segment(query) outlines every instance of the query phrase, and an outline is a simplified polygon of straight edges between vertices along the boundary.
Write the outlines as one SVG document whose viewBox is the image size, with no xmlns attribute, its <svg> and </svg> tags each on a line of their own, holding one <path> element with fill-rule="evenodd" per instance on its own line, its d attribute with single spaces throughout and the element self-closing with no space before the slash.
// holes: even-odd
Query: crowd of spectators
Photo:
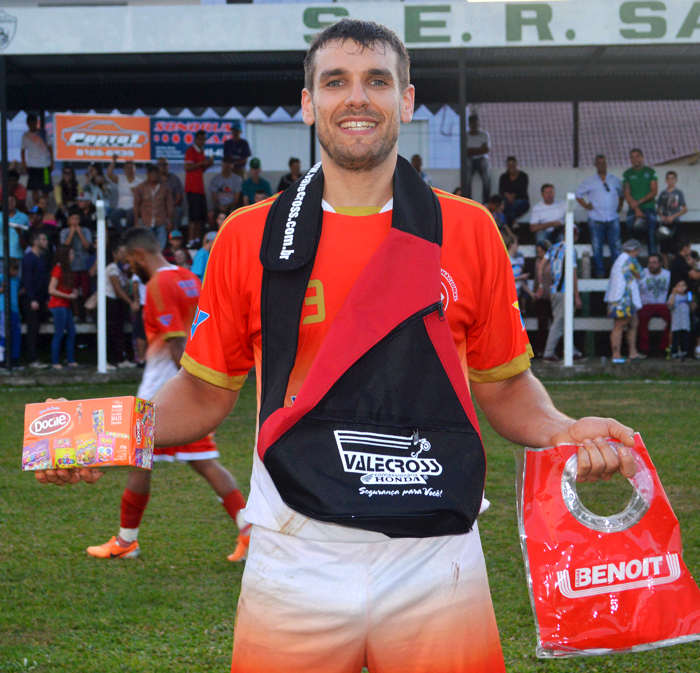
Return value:
<svg viewBox="0 0 700 673">
<path fill-rule="evenodd" d="M 688 210 L 684 194 L 677 186 L 678 174 L 670 169 L 665 174 L 666 188 L 660 191 L 656 169 L 646 165 L 643 150 L 635 148 L 630 151 L 630 167 L 619 177 L 609 172 L 606 157 L 602 154 L 595 157 L 595 172 L 580 183 L 575 194 L 578 204 L 587 211 L 587 226 L 592 252 L 592 278 L 609 278 L 605 299 L 608 316 L 615 322 L 609 338 L 613 364 L 646 359 L 650 354 L 649 320 L 658 316 L 666 323 L 658 347 L 660 353 L 670 359 L 700 358 L 700 260 L 696 259 L 688 239 L 678 234 L 678 225 Z M 480 128 L 478 115 L 471 115 L 467 137 L 467 190 L 465 196 L 470 197 L 475 173 L 481 177 L 483 203 L 493 216 L 510 254 L 521 311 L 537 318 L 538 328 L 533 338 L 534 354 L 548 362 L 558 362 L 564 319 L 563 245 L 566 203 L 557 199 L 554 184 L 545 182 L 540 188 L 541 200 L 532 206 L 529 199 L 529 176 L 518 167 L 517 156 L 507 156 L 505 172 L 500 175 L 497 193 L 490 194 L 489 154 L 491 140 L 488 133 Z M 518 251 L 519 237 L 534 241 L 536 251 L 533 274 L 525 272 L 525 260 Z M 582 306 L 576 273 L 574 279 L 574 301 L 577 311 Z M 647 268 L 643 267 L 638 259 L 642 250 L 640 239 L 646 244 Z M 603 253 L 606 242 L 609 248 L 611 265 L 607 271 Z M 574 360 L 584 360 L 584 355 L 575 348 Z M 623 334 L 627 345 L 627 356 L 622 355 Z"/>
<path fill-rule="evenodd" d="M 198 132 L 184 159 L 185 182 L 172 172 L 166 157 L 139 167 L 131 160 L 119 165 L 116 154 L 108 164 L 90 163 L 77 176 L 75 167 L 65 164 L 55 187 L 52 183 L 53 154 L 46 142 L 35 115 L 27 115 L 28 130 L 22 138 L 21 157 L 12 162 L 8 175 L 8 217 L 0 211 L 0 246 L 7 231 L 10 248 L 10 263 L 6 274 L 0 253 L 0 361 L 4 367 L 10 360 L 14 369 L 76 367 L 76 324 L 95 322 L 97 262 L 97 201 L 105 202 L 107 223 L 107 251 L 106 282 L 108 368 L 133 367 L 144 364 L 146 340 L 141 314 L 146 288 L 127 266 L 119 238 L 131 227 L 149 227 L 156 233 L 166 258 L 172 264 L 190 268 L 203 281 L 209 254 L 218 230 L 234 210 L 272 196 L 272 187 L 263 175 L 260 159 L 251 156 L 250 147 L 238 128 L 224 144 L 224 155 L 217 173 L 205 184 L 204 175 L 215 163 L 205 148 L 206 133 Z M 41 324 L 53 322 L 50 363 L 40 361 L 38 343 Z M 290 172 L 281 179 L 278 189 L 286 188 L 302 176 L 299 158 L 290 158 Z M 10 297 L 11 352 L 5 353 L 5 291 Z M 20 174 L 27 174 L 26 188 L 20 181 Z M 131 323 L 131 339 L 123 327 Z M 22 320 L 26 326 L 26 336 L 22 336 Z"/>
<path fill-rule="evenodd" d="M 58 184 L 52 185 L 53 154 L 38 127 L 37 116 L 27 115 L 28 130 L 22 138 L 21 157 L 8 172 L 10 264 L 6 278 L 0 261 L 0 289 L 11 296 L 12 353 L 4 353 L 5 298 L 0 295 L 0 354 L 18 368 L 23 352 L 28 366 L 61 368 L 61 348 L 65 337 L 65 366 L 75 367 L 75 323 L 94 321 L 96 274 L 96 201 L 106 203 L 108 227 L 107 285 L 108 359 L 111 367 L 131 367 L 144 362 L 145 335 L 140 315 L 146 289 L 126 266 L 118 238 L 131 227 L 150 227 L 158 237 L 168 262 L 191 269 L 202 281 L 215 234 L 232 211 L 268 198 L 274 191 L 238 128 L 224 144 L 224 155 L 216 174 L 206 183 L 203 176 L 215 163 L 205 148 L 206 133 L 198 132 L 184 159 L 185 182 L 172 172 L 166 157 L 138 169 L 132 160 L 118 166 L 116 155 L 106 167 L 91 162 L 80 179 L 71 165 L 63 166 Z M 649 320 L 659 317 L 667 324 L 658 346 L 661 354 L 680 361 L 691 355 L 700 358 L 698 296 L 700 268 L 688 240 L 676 234 L 677 226 L 688 208 L 675 171 L 666 172 L 666 188 L 659 193 L 656 170 L 645 165 L 643 151 L 635 148 L 630 153 L 630 167 L 620 178 L 609 172 L 605 155 L 595 157 L 595 172 L 580 183 L 575 193 L 578 203 L 587 211 L 594 278 L 607 278 L 603 252 L 606 242 L 612 256 L 606 295 L 607 315 L 615 321 L 609 339 L 614 363 L 645 359 L 650 353 Z M 481 176 L 482 200 L 497 224 L 510 255 L 521 313 L 537 317 L 538 328 L 532 339 L 534 354 L 548 362 L 558 362 L 564 322 L 564 228 L 566 204 L 557 198 L 553 182 L 540 186 L 541 199 L 533 205 L 529 198 L 529 176 L 519 168 L 517 157 L 509 155 L 496 192 L 491 194 L 489 133 L 480 127 L 478 115 L 470 115 L 467 137 L 467 197 L 475 174 Z M 40 325 L 49 319 L 54 323 L 50 365 L 39 362 L 37 347 Z M 277 192 L 286 189 L 303 175 L 299 158 L 289 159 L 289 172 L 278 181 Z M 537 246 L 533 273 L 526 272 L 526 261 L 518 247 L 524 235 Z M 412 165 L 428 184 L 433 183 L 418 154 L 411 158 Z M 576 310 L 582 305 L 576 272 L 573 291 Z M 640 265 L 641 239 L 647 244 L 647 268 Z M 131 322 L 133 339 L 125 339 L 123 325 Z M 5 233 L 4 216 L 0 211 L 0 241 Z M 26 338 L 21 338 L 21 321 L 26 322 Z M 26 189 L 20 182 L 20 172 L 27 175 Z M 628 355 L 621 354 L 624 334 Z M 577 348 L 573 358 L 586 359 Z"/>
</svg>

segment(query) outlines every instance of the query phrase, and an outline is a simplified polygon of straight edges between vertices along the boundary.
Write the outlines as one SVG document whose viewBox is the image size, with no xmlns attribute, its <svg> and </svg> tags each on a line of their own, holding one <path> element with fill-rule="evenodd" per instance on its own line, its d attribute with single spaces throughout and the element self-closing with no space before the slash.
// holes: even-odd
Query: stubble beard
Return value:
<svg viewBox="0 0 700 673">
<path fill-rule="evenodd" d="M 343 146 L 333 141 L 329 126 L 325 124 L 317 124 L 317 135 L 319 143 L 331 160 L 341 169 L 356 172 L 368 172 L 380 165 L 390 156 L 398 141 L 400 122 L 397 118 L 395 123 L 387 125 L 386 134 L 371 145 L 358 144 L 349 146 Z"/>
</svg>

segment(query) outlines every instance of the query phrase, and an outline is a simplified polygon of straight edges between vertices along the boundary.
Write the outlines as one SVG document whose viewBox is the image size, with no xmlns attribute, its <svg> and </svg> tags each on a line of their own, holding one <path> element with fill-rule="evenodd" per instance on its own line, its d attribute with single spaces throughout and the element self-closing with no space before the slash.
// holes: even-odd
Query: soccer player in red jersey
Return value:
<svg viewBox="0 0 700 673">
<path fill-rule="evenodd" d="M 187 340 L 187 336 L 195 317 L 200 294 L 200 280 L 187 269 L 169 264 L 163 256 L 157 238 L 149 229 L 135 228 L 125 234 L 126 257 L 132 269 L 146 285 L 147 297 L 143 315 L 148 344 L 144 374 L 138 393 L 139 398 L 151 400 L 163 384 L 177 374 Z M 247 550 L 250 526 L 243 521 L 241 511 L 245 506 L 245 501 L 233 475 L 217 461 L 219 454 L 212 432 L 203 438 L 183 446 L 155 447 L 154 461 L 184 461 L 209 482 L 221 501 L 226 511 L 241 529 L 236 550 L 228 558 L 233 561 L 241 560 Z M 151 471 L 135 471 L 129 473 L 121 504 L 121 527 L 118 535 L 101 545 L 88 547 L 87 553 L 97 558 L 128 558 L 140 555 L 138 536 L 139 526 L 150 496 Z"/>
<path fill-rule="evenodd" d="M 313 481 L 337 480 L 320 499 L 341 509 L 371 502 L 369 518 L 383 518 L 393 502 L 432 497 L 440 514 L 442 493 L 427 487 L 384 486 L 398 469 L 418 470 L 422 460 L 442 475 L 440 461 L 448 459 L 440 438 L 400 458 L 412 440 L 409 429 L 422 408 L 412 403 L 438 380 L 461 391 L 459 413 L 473 414 L 473 396 L 496 431 L 514 443 L 538 447 L 567 443 L 578 444 L 579 480 L 609 479 L 616 470 L 634 476 L 634 456 L 624 447 L 617 456 L 603 438 L 611 436 L 632 447 L 632 430 L 613 420 L 592 417 L 575 420 L 558 411 L 529 368 L 530 348 L 521 318 L 507 252 L 489 212 L 477 203 L 428 188 L 397 153 L 400 127 L 412 119 L 415 91 L 409 80 L 409 56 L 396 34 L 375 23 L 344 18 L 315 37 L 306 59 L 302 109 L 305 123 L 316 125 L 323 163 L 280 195 L 275 210 L 273 198 L 237 211 L 228 217 L 213 246 L 197 314 L 180 371 L 156 394 L 156 445 L 195 441 L 218 426 L 233 409 L 250 366 L 257 365 L 259 401 L 275 398 L 272 411 L 262 420 L 245 517 L 253 526 L 236 619 L 232 671 L 239 673 L 359 673 L 365 666 L 373 673 L 503 673 L 505 669 L 477 526 L 462 533 L 392 536 L 357 520 L 347 525 L 325 521 L 313 502 L 296 510 L 280 497 L 283 487 L 317 495 Z M 438 309 L 409 324 L 430 332 L 427 342 L 396 337 L 392 345 L 408 344 L 405 358 L 385 357 L 383 378 L 362 367 L 364 355 L 353 349 L 423 288 Z M 326 401 L 333 391 L 320 384 L 335 374 L 342 394 L 325 416 L 308 414 L 281 436 L 284 440 L 299 426 L 310 428 L 345 422 L 343 430 L 306 445 L 296 443 L 300 458 L 274 477 L 264 449 L 270 426 L 306 412 L 310 398 Z M 299 317 L 291 330 L 286 290 L 269 275 L 307 250 L 312 232 L 315 257 L 304 257 L 309 280 L 299 272 L 290 276 Z M 54 470 L 36 474 L 42 483 L 95 482 L 99 472 Z M 381 425 L 382 413 L 400 397 L 397 414 L 406 417 L 395 429 L 351 432 L 347 427 Z M 469 471 L 460 470 L 455 492 L 485 508 L 482 485 L 468 490 Z M 266 378 L 279 359 L 270 342 L 293 355 L 287 381 Z M 441 214 L 442 244 L 408 231 L 424 232 L 419 217 L 433 221 Z M 435 354 L 419 362 L 410 349 L 424 343 L 445 349 L 447 367 Z M 391 386 L 428 362 L 428 375 L 402 388 Z M 343 377 L 357 365 L 372 380 L 370 385 L 357 376 L 343 388 Z M 403 483 L 423 484 L 433 476 L 402 473 Z M 433 410 L 434 430 L 450 412 L 447 407 Z M 402 280 L 381 273 L 386 262 Z M 339 370 L 348 357 L 355 358 L 348 369 Z"/>
</svg>

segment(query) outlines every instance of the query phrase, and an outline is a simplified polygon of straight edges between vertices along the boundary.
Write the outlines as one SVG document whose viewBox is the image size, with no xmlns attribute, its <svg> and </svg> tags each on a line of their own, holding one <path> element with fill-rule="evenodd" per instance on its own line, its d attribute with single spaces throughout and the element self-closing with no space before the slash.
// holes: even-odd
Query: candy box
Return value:
<svg viewBox="0 0 700 673">
<path fill-rule="evenodd" d="M 153 403 L 133 397 L 123 397 L 30 404 L 25 407 L 25 418 L 22 469 L 28 471 L 61 468 L 90 467 L 106 468 L 151 469 L 153 461 L 154 425 L 155 415 Z"/>
</svg>

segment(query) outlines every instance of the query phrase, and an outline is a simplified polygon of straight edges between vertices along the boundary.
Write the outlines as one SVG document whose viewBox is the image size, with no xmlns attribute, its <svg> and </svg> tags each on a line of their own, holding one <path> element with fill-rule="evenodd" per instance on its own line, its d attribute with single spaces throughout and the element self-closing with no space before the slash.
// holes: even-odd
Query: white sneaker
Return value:
<svg viewBox="0 0 700 673">
<path fill-rule="evenodd" d="M 134 368 L 137 366 L 136 363 L 129 361 L 123 361 L 117 365 L 118 370 L 119 369 L 125 369 Z"/>
<path fill-rule="evenodd" d="M 31 362 L 28 366 L 33 369 L 46 369 L 50 367 L 50 365 L 48 364 L 37 361 Z"/>
<path fill-rule="evenodd" d="M 108 363 L 106 365 L 106 370 L 109 371 L 114 371 L 118 368 L 117 367 Z"/>
</svg>

